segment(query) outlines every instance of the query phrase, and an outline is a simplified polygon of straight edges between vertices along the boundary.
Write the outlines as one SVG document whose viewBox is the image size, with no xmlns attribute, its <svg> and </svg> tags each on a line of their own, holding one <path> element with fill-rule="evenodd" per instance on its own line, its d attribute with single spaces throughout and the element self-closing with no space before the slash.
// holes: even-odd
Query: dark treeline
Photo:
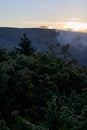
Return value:
<svg viewBox="0 0 87 130">
<path fill-rule="evenodd" d="M 19 46 L 18 48 L 13 48 L 15 49 L 11 52 L 5 49 L 0 49 L 0 130 L 87 130 L 87 74 L 87 69 L 84 67 L 79 67 L 69 53 L 69 45 L 62 46 L 59 44 L 49 44 L 48 48 L 49 49 L 43 52 L 37 52 L 35 48 L 32 47 L 31 42 L 27 37 L 25 33 L 20 41 Z M 58 47 L 58 52 L 54 50 L 57 50 Z"/>
</svg>

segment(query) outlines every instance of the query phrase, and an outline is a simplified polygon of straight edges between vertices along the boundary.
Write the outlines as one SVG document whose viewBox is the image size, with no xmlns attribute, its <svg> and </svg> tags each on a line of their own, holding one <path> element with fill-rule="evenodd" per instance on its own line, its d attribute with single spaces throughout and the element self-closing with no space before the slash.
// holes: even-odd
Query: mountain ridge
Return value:
<svg viewBox="0 0 87 130">
<path fill-rule="evenodd" d="M 35 28 L 22 28 L 6 27 L 0 27 L 0 48 L 8 48 L 6 49 L 11 50 L 15 48 L 13 47 L 17 47 L 20 41 L 20 36 L 21 38 L 23 34 L 26 33 L 28 38 L 32 41 L 32 47 L 33 45 L 36 49 L 37 47 L 37 51 L 42 51 L 46 49 L 47 44 L 55 43 L 59 43 L 63 45 L 68 44 L 70 44 L 71 47 L 70 50 L 73 56 L 74 57 L 79 60 L 82 65 L 87 65 L 87 55 L 86 57 L 87 53 L 87 33 L 77 32 L 68 31 L 62 30 L 49 29 Z"/>
</svg>

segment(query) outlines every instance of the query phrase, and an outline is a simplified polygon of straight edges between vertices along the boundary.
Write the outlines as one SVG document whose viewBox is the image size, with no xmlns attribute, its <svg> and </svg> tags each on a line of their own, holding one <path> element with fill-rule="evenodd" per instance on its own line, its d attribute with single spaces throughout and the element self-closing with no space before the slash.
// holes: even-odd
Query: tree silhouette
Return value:
<svg viewBox="0 0 87 130">
<path fill-rule="evenodd" d="M 32 41 L 27 38 L 26 33 L 25 34 L 24 32 L 23 37 L 21 37 L 19 45 L 20 48 L 16 48 L 16 51 L 17 49 L 20 53 L 28 56 L 34 54 L 35 50 L 31 45 Z"/>
</svg>

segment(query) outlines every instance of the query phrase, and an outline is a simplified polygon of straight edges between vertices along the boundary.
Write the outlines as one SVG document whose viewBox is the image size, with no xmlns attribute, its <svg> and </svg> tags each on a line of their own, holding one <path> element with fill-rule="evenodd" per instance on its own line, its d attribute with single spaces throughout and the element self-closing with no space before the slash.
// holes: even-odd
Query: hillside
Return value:
<svg viewBox="0 0 87 130">
<path fill-rule="evenodd" d="M 71 47 L 70 50 L 70 51 L 74 58 L 78 59 L 82 65 L 87 65 L 87 59 L 86 55 L 87 51 L 86 52 L 87 48 L 87 33 L 83 33 L 67 31 L 54 30 L 35 28 L 9 28 L 1 27 L 0 30 L 0 48 L 6 48 L 10 50 L 11 50 L 15 47 L 19 45 L 18 44 L 23 33 L 26 33 L 28 38 L 32 41 L 32 45 L 36 48 L 37 48 L 37 51 L 41 51 L 46 49 L 46 45 L 50 43 L 57 43 L 57 42 L 61 44 L 65 44 L 69 43 Z M 60 31 L 60 35 L 59 33 Z"/>
<path fill-rule="evenodd" d="M 55 30 L 42 29 L 28 28 L 30 29 L 26 28 L 21 29 L 19 28 L 0 28 L 0 47 L 7 48 L 11 50 L 12 49 L 18 45 L 20 38 L 24 32 L 25 33 L 26 33 L 28 38 L 32 41 L 32 45 L 38 49 L 36 50 L 42 50 L 44 45 L 44 43 L 57 42 L 56 38 L 57 32 L 56 34 Z"/>
<path fill-rule="evenodd" d="M 83 67 L 77 66 L 72 62 L 68 61 L 65 60 L 65 58 L 57 57 L 54 55 L 49 55 L 52 53 L 39 52 L 41 53 L 34 53 L 31 48 L 32 47 L 29 40 L 27 38 L 25 34 L 21 39 L 21 44 L 20 48 L 16 48 L 17 51 L 10 52 L 6 50 L 0 50 L 0 130 L 87 130 L 87 69 Z M 62 51 L 61 47 L 60 50 Z M 30 52 L 28 53 L 25 52 Z M 62 55 L 64 54 L 63 52 Z"/>
</svg>

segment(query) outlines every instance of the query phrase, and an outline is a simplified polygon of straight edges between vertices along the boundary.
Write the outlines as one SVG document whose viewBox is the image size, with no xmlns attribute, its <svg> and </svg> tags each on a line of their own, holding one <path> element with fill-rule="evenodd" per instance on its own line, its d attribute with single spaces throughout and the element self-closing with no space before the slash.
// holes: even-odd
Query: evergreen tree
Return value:
<svg viewBox="0 0 87 130">
<path fill-rule="evenodd" d="M 4 49 L 0 49 L 0 62 L 2 62 L 8 60 L 9 58 L 8 50 Z"/>
<path fill-rule="evenodd" d="M 23 35 L 24 36 L 20 38 L 22 39 L 19 40 L 21 40 L 19 44 L 19 48 L 16 48 L 16 51 L 17 49 L 20 53 L 28 56 L 34 54 L 35 49 L 31 46 L 31 42 L 32 44 L 31 39 L 30 41 L 27 37 L 25 32 Z"/>
</svg>

